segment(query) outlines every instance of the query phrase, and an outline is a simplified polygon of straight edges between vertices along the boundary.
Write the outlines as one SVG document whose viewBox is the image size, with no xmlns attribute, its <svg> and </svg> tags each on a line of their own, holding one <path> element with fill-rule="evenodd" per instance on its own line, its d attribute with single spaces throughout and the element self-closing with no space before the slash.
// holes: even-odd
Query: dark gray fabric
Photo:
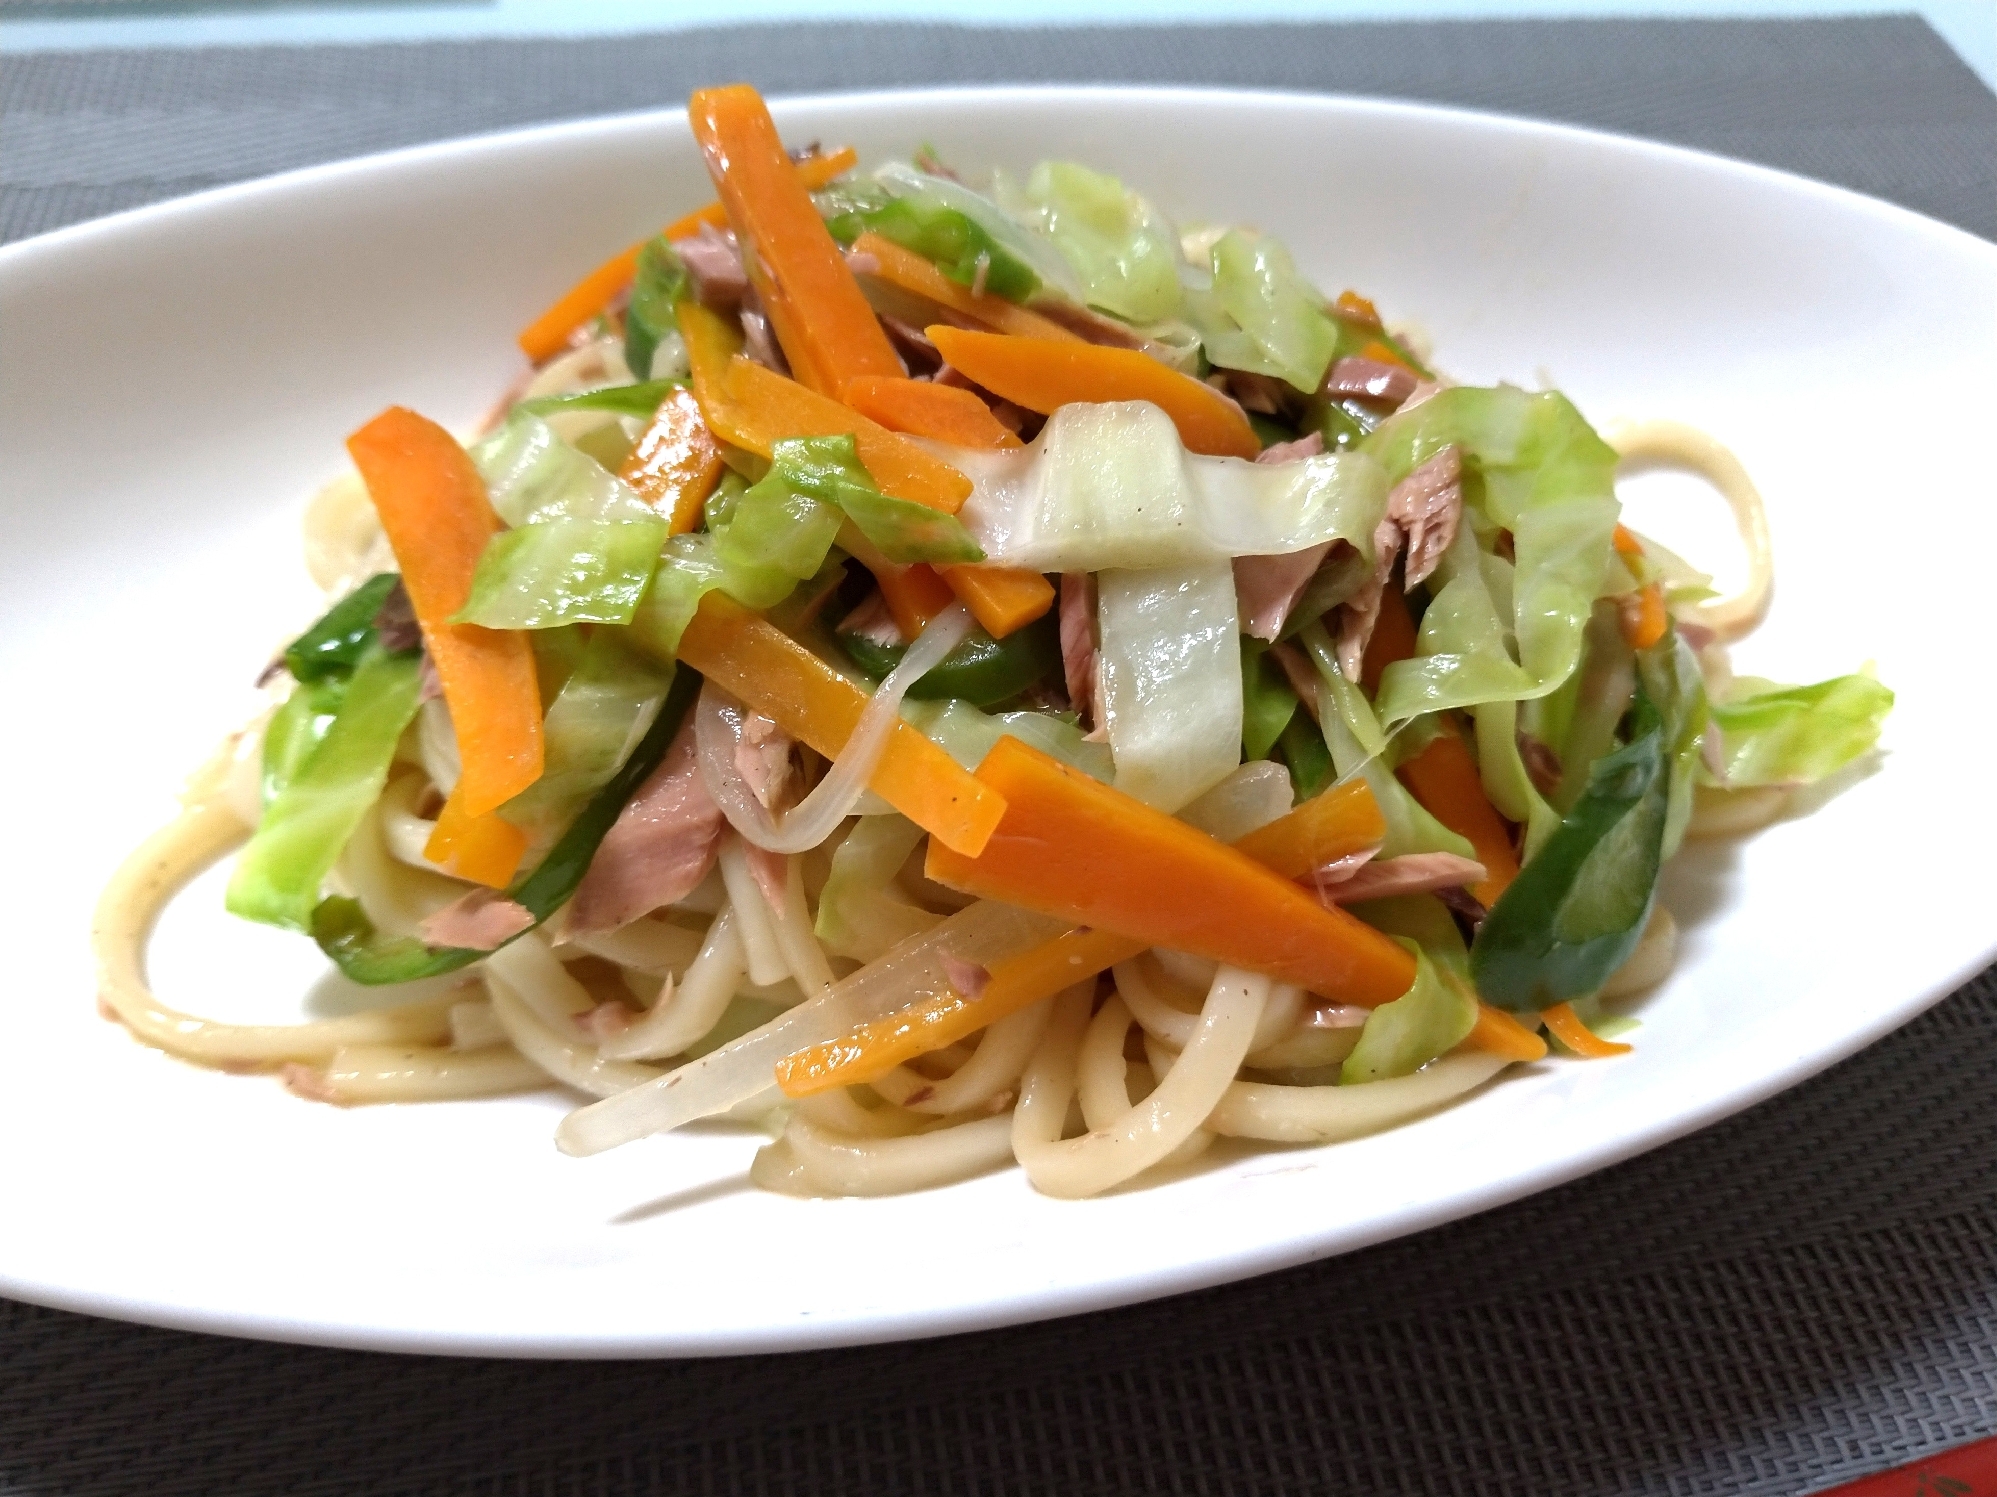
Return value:
<svg viewBox="0 0 1997 1497">
<path fill-rule="evenodd" d="M 137 1328 L 0 1301 L 0 1494 L 413 1493 L 1395 1493 L 1539 1497 L 1806 1492 L 1997 1431 L 1997 974 L 1987 974 L 1926 1016 L 1830 1073 L 1744 1115 L 1613 1170 L 1479 1218 L 1341 1259 L 1147 1307 L 900 1347 L 681 1364 L 535 1364 L 392 1357 L 281 1347 Z M 1704 146 L 1825 176 L 1997 235 L 1997 102 L 1919 22 L 1889 18 L 1831 22 L 1582 22 L 1171 30 L 973 31 L 911 26 L 820 27 L 589 42 L 30 57 L 0 63 L 0 231 L 10 237 L 239 176 L 441 135 L 654 103 L 721 75 L 790 90 L 953 79 L 1168 79 L 1388 92 L 1574 119 Z"/>
<path fill-rule="evenodd" d="M 1229 84 L 1395 95 L 1565 119 L 1747 157 L 1872 192 L 1997 238 L 1997 100 L 1935 33 L 1911 16 L 1816 22 L 1595 20 L 1041 30 L 897 24 L 817 24 L 576 41 L 502 41 L 332 48 L 111 52 L 0 58 L 0 240 L 18 238 L 96 214 L 243 177 L 455 134 L 672 103 L 704 81 L 745 76 L 767 90 L 797 92 L 946 82 L 1111 81 Z"/>
</svg>

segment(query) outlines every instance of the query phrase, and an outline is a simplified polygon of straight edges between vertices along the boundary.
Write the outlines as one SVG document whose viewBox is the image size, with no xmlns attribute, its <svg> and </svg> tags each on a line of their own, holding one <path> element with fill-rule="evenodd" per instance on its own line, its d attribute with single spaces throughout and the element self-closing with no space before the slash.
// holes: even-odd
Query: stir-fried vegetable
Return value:
<svg viewBox="0 0 1997 1497">
<path fill-rule="evenodd" d="M 998 640 L 977 629 L 909 690 L 913 700 L 961 700 L 982 708 L 1008 700 L 1060 668 L 1059 642 L 1049 620 Z M 864 673 L 877 680 L 886 676 L 905 652 L 905 646 L 881 644 L 863 634 L 843 630 L 837 637 L 843 650 Z"/>
<path fill-rule="evenodd" d="M 349 438 L 348 444 L 394 552 L 452 717 L 462 766 L 458 790 L 468 816 L 490 812 L 538 778 L 542 767 L 541 713 L 532 652 L 523 633 L 457 622 L 456 615 L 468 602 L 481 555 L 501 526 L 478 470 L 459 444 L 432 422 L 398 407 L 387 410 Z"/>
</svg>

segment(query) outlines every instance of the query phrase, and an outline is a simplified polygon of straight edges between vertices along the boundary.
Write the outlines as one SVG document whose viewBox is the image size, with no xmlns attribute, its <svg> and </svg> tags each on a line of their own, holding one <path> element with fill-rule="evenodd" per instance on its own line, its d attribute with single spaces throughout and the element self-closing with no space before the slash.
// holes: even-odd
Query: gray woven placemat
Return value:
<svg viewBox="0 0 1997 1497">
<path fill-rule="evenodd" d="M 538 1364 L 380 1356 L 283 1347 L 137 1328 L 0 1301 L 0 1494 L 417 1493 L 1377 1493 L 1599 1497 L 1603 1494 L 1806 1493 L 1997 1429 L 1997 972 L 1851 1061 L 1752 1112 L 1618 1168 L 1477 1219 L 1340 1259 L 1173 1301 L 1033 1327 L 896 1347 L 680 1364 Z M 1997 238 L 1997 100 L 1916 20 L 1592 22 L 1025 31 L 889 25 L 818 26 L 583 42 L 82 55 L 0 59 L 0 240 L 246 175 L 449 134 L 670 101 L 698 82 L 745 75 L 772 90 L 1008 79 L 1213 82 L 1388 93 L 1561 117 L 1725 151 L 1860 187 Z"/>
</svg>

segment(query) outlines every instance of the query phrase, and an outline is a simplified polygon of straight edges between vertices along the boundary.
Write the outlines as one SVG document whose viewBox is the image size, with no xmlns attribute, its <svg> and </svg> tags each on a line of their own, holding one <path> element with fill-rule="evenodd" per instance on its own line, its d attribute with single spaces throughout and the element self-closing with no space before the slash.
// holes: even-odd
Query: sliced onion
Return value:
<svg viewBox="0 0 1997 1497">
<path fill-rule="evenodd" d="M 749 842 L 774 852 L 794 855 L 822 844 L 854 809 L 877 767 L 909 688 L 938 664 L 965 638 L 972 626 L 972 617 L 960 602 L 936 616 L 909 647 L 887 678 L 876 688 L 848 740 L 819 784 L 778 822 L 752 792 L 734 765 L 744 712 L 739 702 L 711 683 L 703 688 L 694 723 L 701 773 L 711 796 L 733 827 Z"/>
</svg>

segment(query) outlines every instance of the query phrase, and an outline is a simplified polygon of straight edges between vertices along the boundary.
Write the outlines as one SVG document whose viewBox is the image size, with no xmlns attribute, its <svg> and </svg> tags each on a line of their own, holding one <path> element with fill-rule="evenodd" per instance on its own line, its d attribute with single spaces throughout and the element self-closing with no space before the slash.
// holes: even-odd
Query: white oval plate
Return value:
<svg viewBox="0 0 1997 1497">
<path fill-rule="evenodd" d="M 1681 859 L 1666 894 L 1689 934 L 1670 984 L 1644 1005 L 1636 1053 L 1611 1063 L 1543 1063 L 1411 1128 L 1328 1148 L 1233 1152 L 1173 1181 L 1079 1204 L 1038 1198 L 1015 1170 L 905 1199 L 799 1203 L 746 1187 L 753 1134 L 700 1128 L 577 1162 L 550 1143 L 563 1097 L 343 1111 L 294 1100 L 274 1080 L 203 1072 L 140 1047 L 94 1013 L 85 924 L 99 884 L 129 846 L 168 815 L 178 782 L 241 715 L 270 648 L 316 612 L 297 546 L 303 500 L 343 465 L 342 437 L 391 401 L 464 427 L 514 378 L 513 332 L 587 266 L 711 194 L 678 112 L 536 129 L 315 169 L 122 215 L 0 251 L 5 536 L 0 536 L 0 671 L 10 693 L 0 781 L 11 787 L 3 905 L 12 931 L 0 1065 L 0 1291 L 41 1303 L 167 1325 L 372 1348 L 565 1356 L 747 1352 L 931 1335 L 1094 1309 L 1235 1279 L 1417 1230 L 1539 1190 L 1669 1140 L 1799 1081 L 1913 1016 L 1991 958 L 1997 923 L 1965 851 L 1997 845 L 1997 800 L 1981 787 L 1992 726 L 1981 585 L 1948 565 L 1996 551 L 1985 437 L 1997 385 L 1997 246 L 1881 203 L 1754 167 L 1573 129 L 1383 102 L 1213 92 L 997 89 L 789 101 L 776 112 L 790 140 L 852 141 L 872 161 L 928 141 L 967 167 L 1067 155 L 1125 175 L 1179 217 L 1253 221 L 1279 234 L 1324 287 L 1356 286 L 1431 331 L 1440 363 L 1465 381 L 1557 382 L 1594 418 L 1660 414 L 1705 425 L 1735 447 L 1765 488 L 1778 547 L 1778 604 L 1743 667 L 1807 681 L 1873 661 L 1899 695 L 1882 764 L 1808 818 Z M 213 874 L 170 911 L 154 950 L 157 985 L 171 1003 L 226 1016 L 299 1014 L 324 967 L 309 943 L 225 918 Z M 1654 522 L 1731 567 L 1716 499 Z"/>
</svg>

